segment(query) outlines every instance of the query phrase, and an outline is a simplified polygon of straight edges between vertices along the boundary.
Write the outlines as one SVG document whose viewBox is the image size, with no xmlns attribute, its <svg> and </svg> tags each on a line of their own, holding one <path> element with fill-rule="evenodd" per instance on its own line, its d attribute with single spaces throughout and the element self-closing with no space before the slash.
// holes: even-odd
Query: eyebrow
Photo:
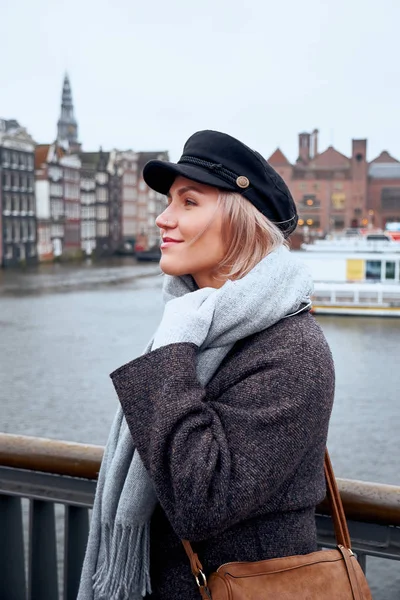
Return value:
<svg viewBox="0 0 400 600">
<path fill-rule="evenodd" d="M 180 196 L 184 194 L 189 191 L 194 191 L 201 194 L 204 194 L 204 192 L 199 188 L 195 186 L 185 186 L 183 187 L 178 189 L 177 194 Z M 169 198 L 171 198 L 171 195 L 169 191 L 167 194 L 168 199 Z"/>
</svg>

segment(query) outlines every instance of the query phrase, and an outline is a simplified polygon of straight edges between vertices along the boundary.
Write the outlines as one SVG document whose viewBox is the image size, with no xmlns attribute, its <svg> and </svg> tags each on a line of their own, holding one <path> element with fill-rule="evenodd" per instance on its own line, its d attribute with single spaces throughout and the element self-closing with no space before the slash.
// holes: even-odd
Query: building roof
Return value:
<svg viewBox="0 0 400 600">
<path fill-rule="evenodd" d="M 380 155 L 373 160 L 370 164 L 375 163 L 399 163 L 399 161 L 392 156 L 386 151 L 382 151 Z"/>
<path fill-rule="evenodd" d="M 389 162 L 385 163 L 379 162 L 374 162 L 370 164 L 368 173 L 370 178 L 377 179 L 400 179 L 400 162 Z"/>
<path fill-rule="evenodd" d="M 43 164 L 47 162 L 49 157 L 50 149 L 54 150 L 58 159 L 65 155 L 65 151 L 57 144 L 53 143 L 54 144 L 40 144 L 36 146 L 35 151 L 35 169 L 39 169 L 42 168 Z"/>
<path fill-rule="evenodd" d="M 337 169 L 350 168 L 351 163 L 350 159 L 341 153 L 336 150 L 333 146 L 329 146 L 325 151 L 319 154 L 310 161 L 309 166 L 312 168 Z"/>
<path fill-rule="evenodd" d="M 291 166 L 291 164 L 283 153 L 278 147 L 268 159 L 267 162 L 273 166 Z"/>
<path fill-rule="evenodd" d="M 151 160 L 162 160 L 169 161 L 169 156 L 168 151 L 152 151 L 150 152 L 137 152 L 137 157 L 138 169 L 141 171 L 146 163 Z"/>
<path fill-rule="evenodd" d="M 95 152 L 80 152 L 79 155 L 83 167 L 90 169 L 90 168 L 96 170 L 100 162 L 100 158 L 102 157 L 104 165 L 106 166 L 108 162 L 110 156 L 110 152 L 104 152 L 102 150 Z"/>
</svg>

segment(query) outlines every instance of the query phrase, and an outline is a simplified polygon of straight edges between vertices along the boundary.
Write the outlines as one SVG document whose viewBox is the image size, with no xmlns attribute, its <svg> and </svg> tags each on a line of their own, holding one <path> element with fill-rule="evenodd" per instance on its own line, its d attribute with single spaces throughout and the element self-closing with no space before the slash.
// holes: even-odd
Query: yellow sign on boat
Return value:
<svg viewBox="0 0 400 600">
<path fill-rule="evenodd" d="M 365 261 L 361 259 L 347 259 L 346 264 L 346 275 L 347 281 L 360 281 L 364 279 L 364 265 Z"/>
</svg>

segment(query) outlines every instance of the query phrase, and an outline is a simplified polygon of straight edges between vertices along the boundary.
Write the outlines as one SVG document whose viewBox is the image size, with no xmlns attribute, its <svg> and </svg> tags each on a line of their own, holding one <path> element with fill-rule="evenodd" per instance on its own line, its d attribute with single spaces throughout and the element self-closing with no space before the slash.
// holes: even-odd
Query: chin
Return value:
<svg viewBox="0 0 400 600">
<path fill-rule="evenodd" d="M 188 270 L 181 267 L 174 261 L 162 256 L 159 264 L 161 269 L 164 274 L 174 276 L 180 276 L 188 274 Z"/>
</svg>

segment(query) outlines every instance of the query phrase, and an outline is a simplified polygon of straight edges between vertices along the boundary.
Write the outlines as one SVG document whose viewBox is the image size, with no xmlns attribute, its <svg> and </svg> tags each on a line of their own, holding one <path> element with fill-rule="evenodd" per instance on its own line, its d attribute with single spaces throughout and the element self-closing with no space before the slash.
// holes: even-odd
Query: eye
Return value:
<svg viewBox="0 0 400 600">
<path fill-rule="evenodd" d="M 185 206 L 197 206 L 197 203 L 193 200 L 189 198 L 186 198 L 184 201 Z"/>
</svg>

